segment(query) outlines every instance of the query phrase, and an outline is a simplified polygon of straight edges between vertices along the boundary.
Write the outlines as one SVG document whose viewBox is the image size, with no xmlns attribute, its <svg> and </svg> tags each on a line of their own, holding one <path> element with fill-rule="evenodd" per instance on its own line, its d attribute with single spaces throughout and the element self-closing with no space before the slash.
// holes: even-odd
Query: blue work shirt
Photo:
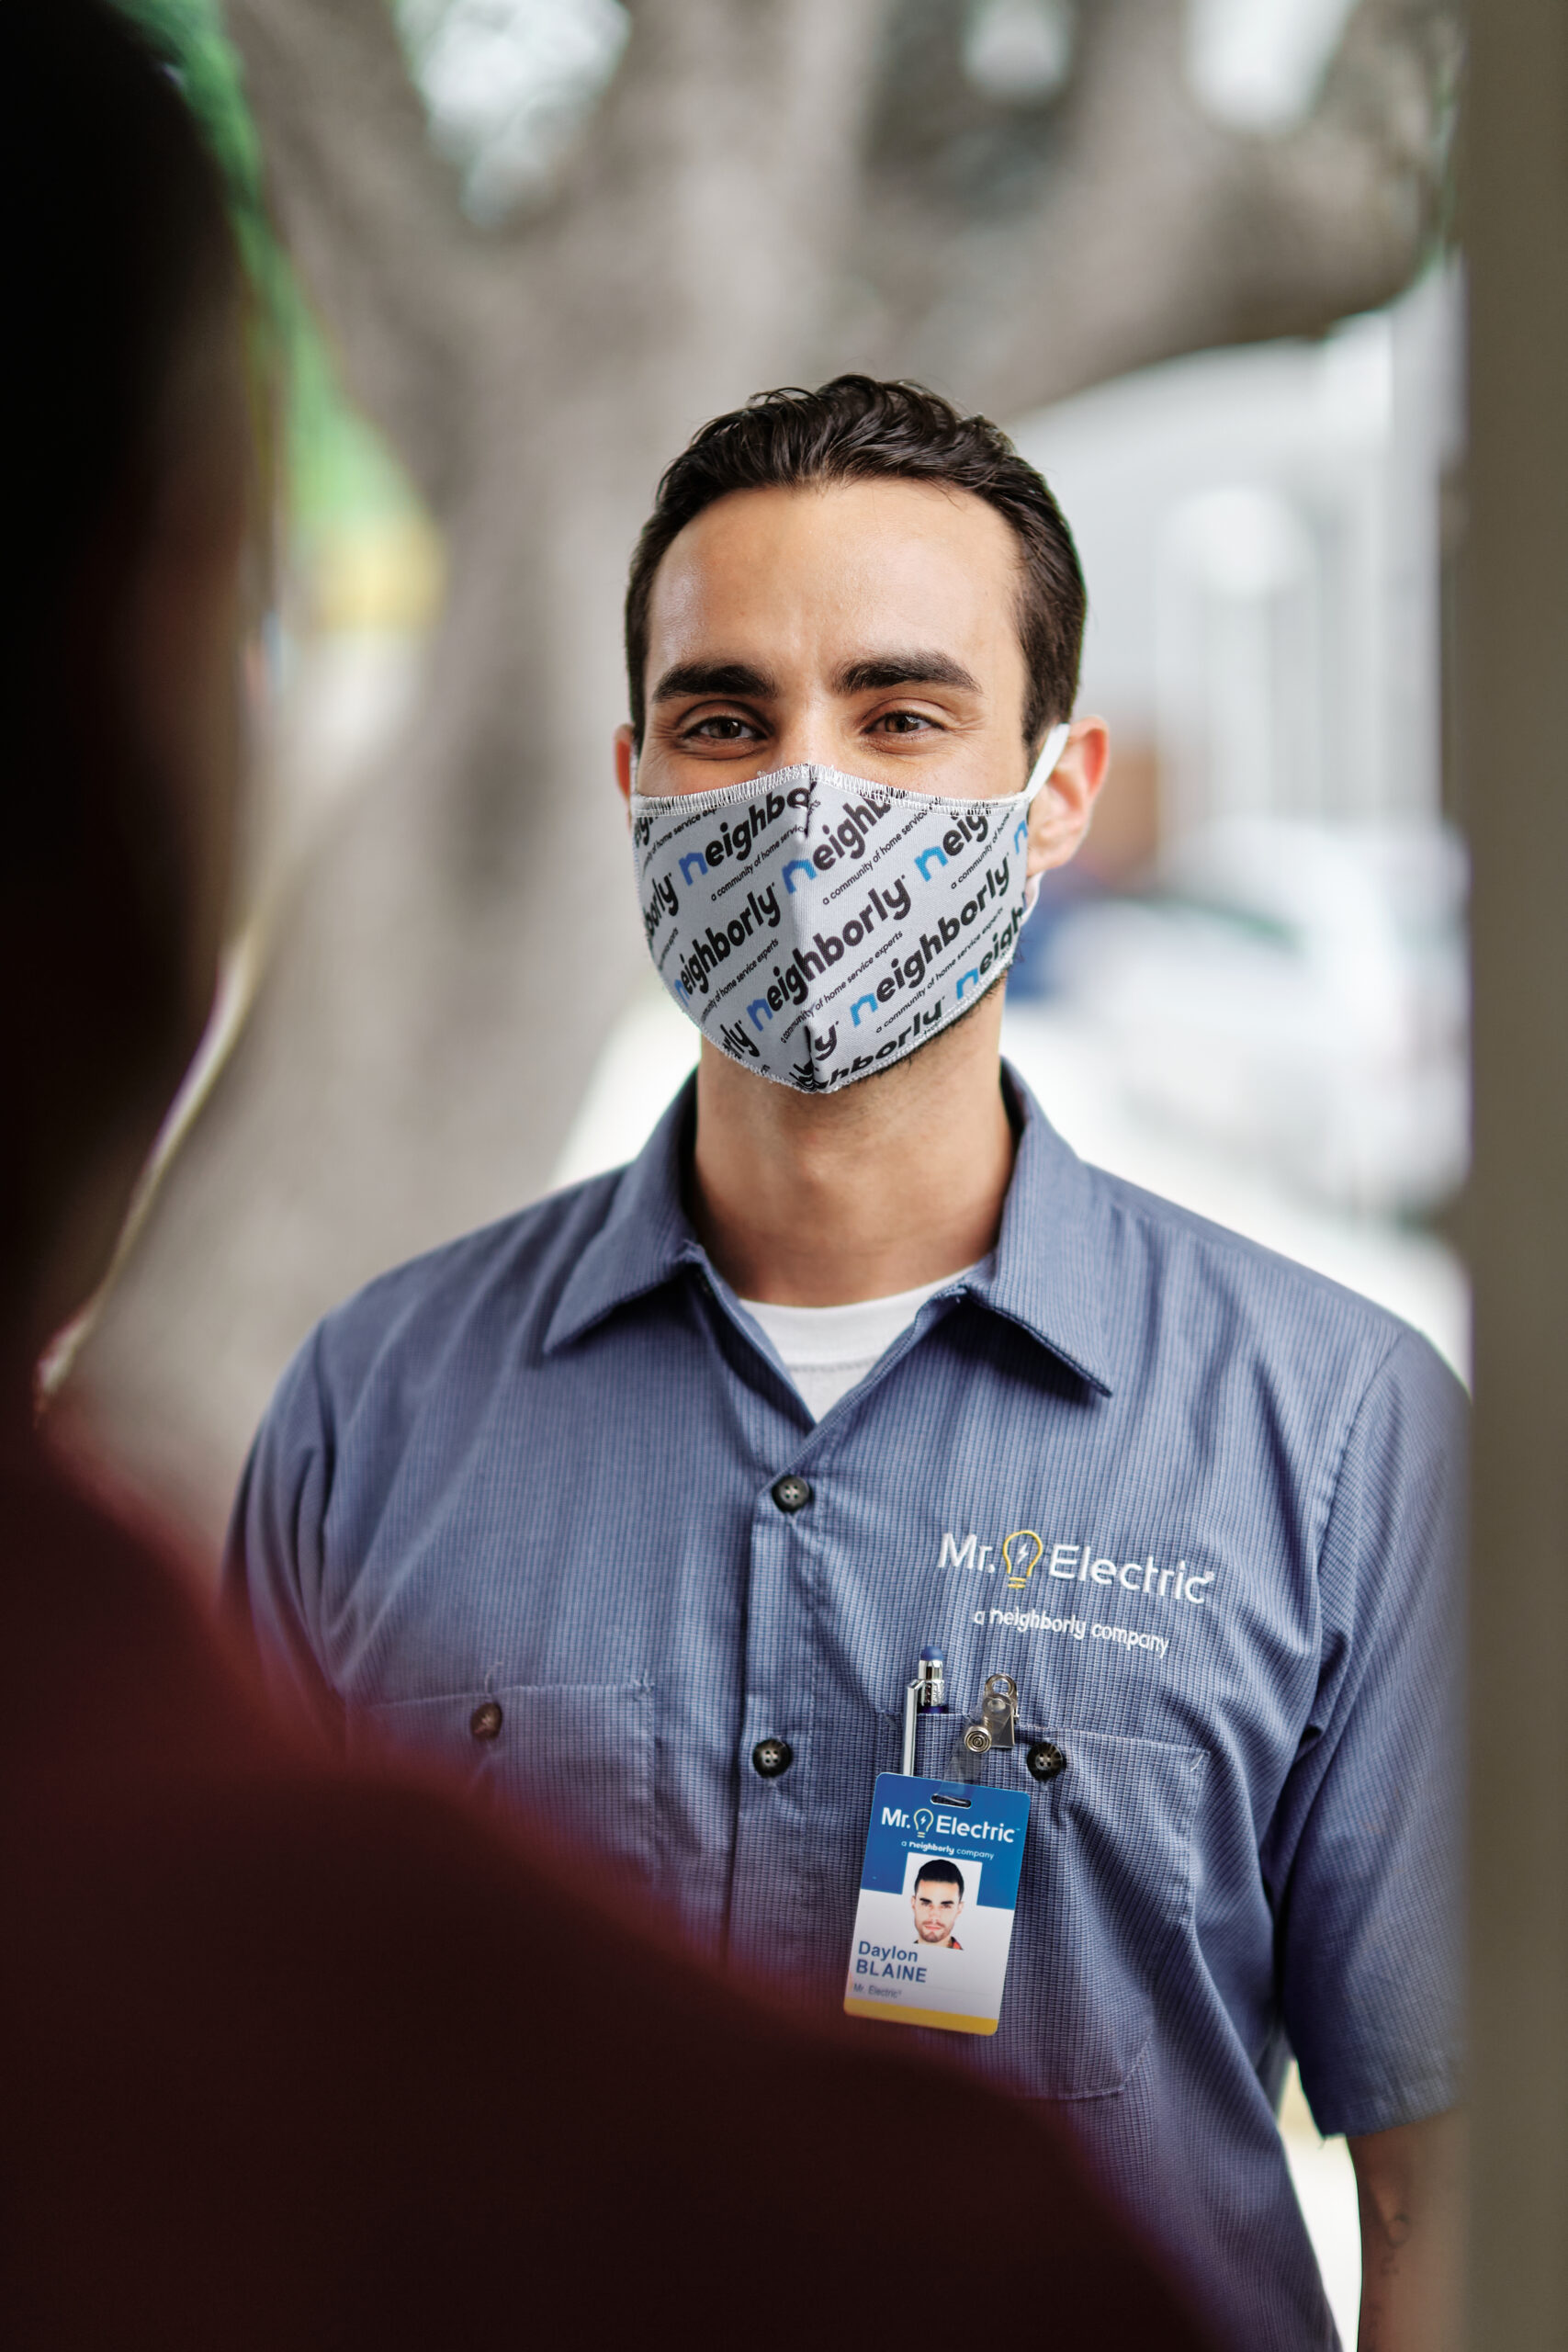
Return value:
<svg viewBox="0 0 1568 2352">
<path fill-rule="evenodd" d="M 944 1651 L 953 1717 L 923 1717 L 917 1769 L 944 1774 L 988 1673 L 1016 1678 L 1021 1740 L 978 1770 L 1031 1793 L 1030 1828 L 999 2030 L 993 2040 L 922 2036 L 1032 2097 L 1064 2102 L 1131 2205 L 1203 2283 L 1249 2347 L 1336 2342 L 1273 2119 L 1289 2051 L 1324 2132 L 1373 2132 L 1452 2104 L 1452 1762 L 1459 1747 L 1452 1574 L 1462 1467 L 1461 1393 L 1424 1340 L 1365 1300 L 1077 1159 L 1010 1071 L 1017 1156 L 994 1256 L 934 1295 L 872 1371 L 818 1422 L 695 1236 L 682 1205 L 694 1102 L 684 1089 L 638 1159 L 380 1278 L 322 1322 L 283 1377 L 238 1501 L 231 1563 L 275 1670 L 340 1709 L 349 1740 L 387 1737 L 443 1754 L 502 1801 L 546 1810 L 656 1889 L 698 1942 L 789 1978 L 829 2007 L 842 1997 L 874 1774 L 898 1767 L 903 1691 L 924 1644 Z M 1012 2179 L 1003 2152 L 905 2152 L 1017 2228 L 1050 2185 Z M 787 1741 L 794 1761 L 769 1778 L 751 1760 L 763 1739 Z M 1036 1784 L 1025 1751 L 1047 1738 L 1066 1767 Z M 774 1495 L 785 1473 L 811 1490 L 795 1510 Z"/>
</svg>

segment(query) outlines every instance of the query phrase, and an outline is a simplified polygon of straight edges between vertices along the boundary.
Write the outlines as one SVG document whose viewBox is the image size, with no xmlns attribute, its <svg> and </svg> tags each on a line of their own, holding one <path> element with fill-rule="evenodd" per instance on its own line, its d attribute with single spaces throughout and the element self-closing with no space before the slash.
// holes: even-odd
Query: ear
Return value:
<svg viewBox="0 0 1568 2352">
<path fill-rule="evenodd" d="M 633 731 L 629 724 L 624 723 L 616 729 L 614 742 L 614 752 L 616 785 L 623 800 L 627 806 L 629 822 L 629 801 L 633 786 L 635 748 Z"/>
<path fill-rule="evenodd" d="M 1074 722 L 1065 749 L 1052 775 L 1037 795 L 1030 812 L 1027 875 L 1031 878 L 1068 863 L 1080 847 L 1089 829 L 1094 803 L 1108 776 L 1110 765 L 1110 729 L 1102 718 L 1092 716 Z"/>
</svg>

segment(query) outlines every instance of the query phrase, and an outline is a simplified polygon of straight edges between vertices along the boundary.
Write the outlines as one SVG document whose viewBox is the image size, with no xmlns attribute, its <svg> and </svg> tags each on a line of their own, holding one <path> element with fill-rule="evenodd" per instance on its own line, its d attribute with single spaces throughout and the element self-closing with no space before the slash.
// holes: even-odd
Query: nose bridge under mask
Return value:
<svg viewBox="0 0 1568 2352">
<path fill-rule="evenodd" d="M 714 1045 L 741 1065 L 803 1092 L 834 1091 L 909 1055 L 969 1009 L 1008 966 L 1031 900 L 1026 880 L 1028 808 L 1060 756 L 1068 729 L 1054 729 L 1022 792 L 1002 797 L 957 800 L 874 783 L 807 763 L 691 796 L 643 797 L 632 792 L 633 851 L 645 932 L 655 967 L 672 998 Z"/>
</svg>

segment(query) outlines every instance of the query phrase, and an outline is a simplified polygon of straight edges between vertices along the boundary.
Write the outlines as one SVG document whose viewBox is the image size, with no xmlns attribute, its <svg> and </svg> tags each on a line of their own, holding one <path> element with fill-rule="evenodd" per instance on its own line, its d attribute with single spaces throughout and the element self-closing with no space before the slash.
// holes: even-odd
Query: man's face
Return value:
<svg viewBox="0 0 1568 2352">
<path fill-rule="evenodd" d="M 996 796 L 1021 788 L 1029 764 L 1022 723 L 1029 679 L 1017 630 L 1021 562 L 1010 526 L 976 495 L 905 481 L 876 481 L 822 488 L 732 492 L 705 510 L 675 538 L 655 578 L 650 607 L 647 729 L 637 787 L 652 797 L 705 791 L 796 763 L 818 763 L 873 781 L 958 797 Z"/>
<path fill-rule="evenodd" d="M 922 1944 L 940 1947 L 950 1941 L 964 1906 L 955 1883 L 945 1880 L 924 1879 L 919 1882 L 913 1891 L 911 1901 L 916 1934 Z"/>
</svg>

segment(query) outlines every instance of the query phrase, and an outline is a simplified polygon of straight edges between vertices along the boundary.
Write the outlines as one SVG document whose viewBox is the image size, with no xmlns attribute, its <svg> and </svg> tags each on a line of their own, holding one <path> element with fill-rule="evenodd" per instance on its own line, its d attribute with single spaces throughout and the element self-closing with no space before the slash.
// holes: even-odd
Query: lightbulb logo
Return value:
<svg viewBox="0 0 1568 2352">
<path fill-rule="evenodd" d="M 934 1815 L 930 1809 L 922 1808 L 916 1811 L 914 1817 L 914 1826 L 918 1835 L 923 1838 L 930 1831 L 934 1820 Z"/>
<path fill-rule="evenodd" d="M 1002 1547 L 1002 1556 L 1008 1585 L 1013 1589 L 1023 1589 L 1044 1554 L 1042 1537 L 1032 1529 L 1019 1529 L 1009 1534 Z"/>
</svg>

